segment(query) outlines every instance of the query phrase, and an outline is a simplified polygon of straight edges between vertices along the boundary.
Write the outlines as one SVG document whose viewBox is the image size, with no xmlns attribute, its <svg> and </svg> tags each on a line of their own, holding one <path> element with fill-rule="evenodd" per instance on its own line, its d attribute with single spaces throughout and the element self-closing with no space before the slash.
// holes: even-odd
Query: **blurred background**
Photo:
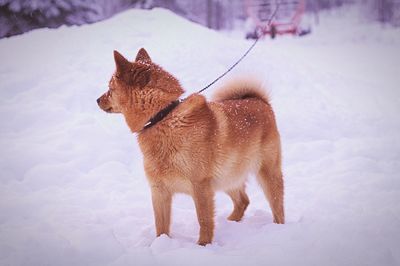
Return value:
<svg viewBox="0 0 400 266">
<path fill-rule="evenodd" d="M 136 0 L 117 0 L 113 1 L 101 0 L 0 0 L 0 39 L 16 35 L 38 28 L 55 28 L 65 25 L 80 25 L 97 22 L 108 18 L 122 11 L 133 8 L 148 9 L 159 7 L 166 8 L 190 20 L 216 30 L 230 30 L 251 20 L 253 21 L 258 19 L 265 20 L 278 1 L 272 0 L 248 0 L 244 1 L 236 0 Z M 330 10 L 347 5 L 358 6 L 360 19 L 367 21 L 377 21 L 385 25 L 390 25 L 396 27 L 400 27 L 400 0 L 317 0 L 299 1 L 290 0 L 286 1 L 280 1 L 281 5 L 279 17 L 287 17 L 291 21 L 296 13 L 306 14 L 313 18 L 316 25 L 319 21 L 319 12 L 323 10 Z"/>
</svg>

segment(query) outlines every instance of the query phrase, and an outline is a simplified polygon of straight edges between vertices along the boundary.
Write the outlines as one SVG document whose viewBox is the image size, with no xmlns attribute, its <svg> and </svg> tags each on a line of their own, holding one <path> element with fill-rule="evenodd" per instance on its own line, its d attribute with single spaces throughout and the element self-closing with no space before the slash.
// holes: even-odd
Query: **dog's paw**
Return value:
<svg viewBox="0 0 400 266">
<path fill-rule="evenodd" d="M 242 220 L 243 214 L 239 215 L 241 214 L 232 213 L 227 219 L 228 220 L 238 222 Z"/>
<path fill-rule="evenodd" d="M 200 234 L 199 240 L 197 242 L 198 245 L 204 246 L 208 244 L 211 244 L 212 242 L 212 232 L 211 234 L 209 233 L 210 234 L 202 233 L 204 234 Z"/>
<path fill-rule="evenodd" d="M 208 244 L 211 244 L 212 241 L 210 240 L 200 240 L 200 238 L 197 242 L 198 245 L 205 246 Z"/>
</svg>

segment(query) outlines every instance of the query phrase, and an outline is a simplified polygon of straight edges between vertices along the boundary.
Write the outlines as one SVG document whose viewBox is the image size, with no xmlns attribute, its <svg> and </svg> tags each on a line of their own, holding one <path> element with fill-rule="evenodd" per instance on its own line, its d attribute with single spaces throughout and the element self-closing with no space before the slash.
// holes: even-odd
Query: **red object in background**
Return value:
<svg viewBox="0 0 400 266">
<path fill-rule="evenodd" d="M 247 34 L 247 38 L 255 38 L 261 34 L 260 36 L 269 35 L 273 38 L 277 35 L 289 34 L 296 35 L 302 35 L 310 32 L 299 29 L 300 21 L 305 9 L 305 0 L 283 0 L 279 1 L 267 0 L 246 0 L 246 9 L 248 17 L 252 19 L 255 24 L 255 31 Z M 275 9 L 278 4 L 279 8 L 275 16 L 268 26 L 268 21 Z"/>
</svg>

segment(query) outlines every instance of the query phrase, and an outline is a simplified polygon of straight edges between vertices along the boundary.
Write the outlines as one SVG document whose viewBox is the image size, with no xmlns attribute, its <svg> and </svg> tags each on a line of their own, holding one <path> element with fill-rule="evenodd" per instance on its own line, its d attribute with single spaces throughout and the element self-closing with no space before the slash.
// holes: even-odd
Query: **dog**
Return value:
<svg viewBox="0 0 400 266">
<path fill-rule="evenodd" d="M 130 130 L 137 135 L 139 145 L 143 154 L 145 171 L 151 190 L 157 237 L 163 234 L 170 235 L 171 207 L 172 198 L 175 193 L 186 193 L 193 198 L 200 227 L 198 245 L 204 245 L 212 243 L 214 232 L 214 195 L 216 191 L 225 191 L 233 201 L 233 211 L 227 219 L 240 222 L 249 203 L 249 199 L 245 191 L 245 183 L 249 173 L 254 173 L 269 203 L 275 223 L 281 224 L 285 223 L 284 212 L 284 185 L 281 167 L 281 151 L 280 138 L 273 110 L 264 88 L 255 81 L 233 81 L 219 89 L 210 103 L 203 95 L 195 93 L 182 100 L 178 98 L 185 92 L 175 77 L 153 62 L 145 49 L 141 48 L 137 53 L 135 61 L 131 62 L 114 50 L 116 69 L 109 83 L 109 90 L 96 100 L 100 108 L 109 113 L 122 113 Z"/>
</svg>

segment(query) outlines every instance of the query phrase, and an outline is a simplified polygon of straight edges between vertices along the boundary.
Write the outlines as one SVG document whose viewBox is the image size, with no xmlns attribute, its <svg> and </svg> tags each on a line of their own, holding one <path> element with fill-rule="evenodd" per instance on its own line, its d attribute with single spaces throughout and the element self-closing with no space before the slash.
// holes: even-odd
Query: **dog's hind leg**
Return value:
<svg viewBox="0 0 400 266">
<path fill-rule="evenodd" d="M 170 223 L 171 218 L 171 214 L 172 194 L 162 185 L 154 185 L 151 187 L 152 195 L 152 201 L 154 213 L 155 218 L 156 232 L 157 237 L 163 234 L 169 235 Z"/>
<path fill-rule="evenodd" d="M 249 204 L 249 199 L 245 191 L 245 185 L 243 184 L 240 188 L 228 191 L 227 192 L 227 193 L 231 198 L 233 202 L 234 208 L 231 214 L 228 218 L 228 220 L 235 221 L 240 221 L 242 218 L 246 209 Z"/>
<path fill-rule="evenodd" d="M 268 161 L 264 161 L 260 168 L 258 173 L 257 178 L 263 190 L 265 195 L 269 202 L 273 215 L 274 223 L 281 224 L 285 223 L 284 208 L 284 185 L 283 178 L 280 167 L 280 163 L 273 163 Z"/>
</svg>

